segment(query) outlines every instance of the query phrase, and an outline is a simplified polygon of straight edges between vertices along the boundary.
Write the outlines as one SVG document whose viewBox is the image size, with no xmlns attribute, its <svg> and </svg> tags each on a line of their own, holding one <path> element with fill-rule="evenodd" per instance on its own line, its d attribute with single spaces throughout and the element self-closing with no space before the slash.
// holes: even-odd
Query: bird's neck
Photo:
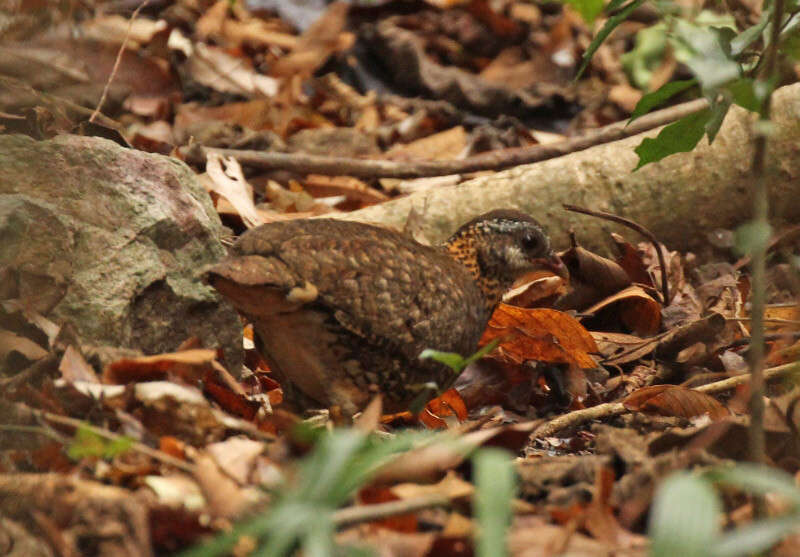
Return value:
<svg viewBox="0 0 800 557">
<path fill-rule="evenodd" d="M 445 242 L 444 247 L 450 256 L 466 268 L 483 294 L 485 301 L 486 307 L 490 314 L 501 300 L 503 295 L 511 285 L 506 281 L 489 273 L 481 264 L 477 247 L 481 239 L 475 234 L 457 232 Z"/>
</svg>

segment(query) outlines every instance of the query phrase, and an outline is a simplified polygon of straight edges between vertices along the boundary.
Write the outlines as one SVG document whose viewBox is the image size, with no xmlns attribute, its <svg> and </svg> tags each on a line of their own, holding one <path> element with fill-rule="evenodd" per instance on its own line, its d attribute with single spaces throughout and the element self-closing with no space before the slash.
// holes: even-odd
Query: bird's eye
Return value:
<svg viewBox="0 0 800 557">
<path fill-rule="evenodd" d="M 534 235 L 528 235 L 523 238 L 523 246 L 526 251 L 536 251 L 540 246 L 540 241 L 538 237 Z"/>
</svg>

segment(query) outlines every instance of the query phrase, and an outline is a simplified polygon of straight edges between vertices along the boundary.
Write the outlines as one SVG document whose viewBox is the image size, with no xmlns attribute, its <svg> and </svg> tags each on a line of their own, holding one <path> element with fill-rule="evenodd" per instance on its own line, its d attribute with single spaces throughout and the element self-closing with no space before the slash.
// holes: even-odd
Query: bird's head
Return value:
<svg viewBox="0 0 800 557">
<path fill-rule="evenodd" d="M 565 278 L 569 275 L 561 259 L 551 250 L 549 237 L 539 223 L 525 213 L 514 210 L 496 210 L 481 215 L 461 226 L 446 244 L 450 253 L 469 269 L 488 298 L 496 303 L 502 295 L 518 278 L 538 270 L 546 270 Z"/>
</svg>

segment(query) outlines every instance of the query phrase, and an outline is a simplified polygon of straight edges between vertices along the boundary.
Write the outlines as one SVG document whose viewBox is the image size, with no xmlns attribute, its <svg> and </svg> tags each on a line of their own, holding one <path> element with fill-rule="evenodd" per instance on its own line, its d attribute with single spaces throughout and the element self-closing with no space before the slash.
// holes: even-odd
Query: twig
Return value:
<svg viewBox="0 0 800 557">
<path fill-rule="evenodd" d="M 0 379 L 0 392 L 4 392 L 15 388 L 24 384 L 35 384 L 43 377 L 50 373 L 57 371 L 58 359 L 54 355 L 49 355 L 38 360 L 22 371 L 10 377 Z"/>
<path fill-rule="evenodd" d="M 206 160 L 205 152 L 216 152 L 223 156 L 232 156 L 241 163 L 265 169 L 280 169 L 306 174 L 344 175 L 365 178 L 417 178 L 468 173 L 486 170 L 498 170 L 551 159 L 624 138 L 664 125 L 707 108 L 708 104 L 704 98 L 651 113 L 636 120 L 628 126 L 626 121 L 617 122 L 575 138 L 553 143 L 485 153 L 461 160 L 398 162 L 386 160 L 370 160 L 292 153 L 268 152 L 201 147 L 201 153 L 190 147 L 184 147 L 179 151 L 190 160 L 201 162 Z"/>
<path fill-rule="evenodd" d="M 389 517 L 435 507 L 441 507 L 450 505 L 450 498 L 435 494 L 402 500 L 370 505 L 361 505 L 341 509 L 335 512 L 333 518 L 334 523 L 339 527 L 356 523 L 381 519 Z"/>
<path fill-rule="evenodd" d="M 765 333 L 764 318 L 766 299 L 766 264 L 767 244 L 758 237 L 752 253 L 751 340 L 749 355 L 750 372 L 752 376 L 749 402 L 751 419 L 749 430 L 749 448 L 751 461 L 763 464 L 766 460 L 766 442 L 763 422 L 765 410 L 764 397 L 764 362 L 765 358 L 764 337 Z M 777 61 L 781 22 L 783 16 L 784 0 L 775 0 L 772 6 L 773 10 L 771 25 L 770 39 L 765 56 L 764 67 L 757 82 L 769 88 L 761 108 L 755 134 L 754 153 L 752 167 L 753 179 L 753 228 L 757 235 L 768 229 L 769 203 L 765 175 L 767 140 L 765 126 L 769 123 L 770 117 L 773 80 L 776 75 Z M 754 515 L 763 517 L 767 511 L 763 498 L 756 498 L 754 502 Z"/>
<path fill-rule="evenodd" d="M 638 232 L 649 240 L 654 246 L 660 267 L 663 302 L 664 307 L 669 306 L 670 300 L 670 295 L 667 276 L 666 262 L 660 245 L 655 236 L 647 229 L 643 226 L 635 222 L 615 214 L 587 209 L 568 204 L 562 204 L 563 208 L 567 210 L 613 221 L 628 227 Z"/>
<path fill-rule="evenodd" d="M 124 53 L 131 34 L 134 22 L 141 10 L 146 7 L 150 0 L 143 0 L 139 6 L 133 12 L 129 21 L 127 30 L 124 38 L 116 57 L 114 65 L 102 92 L 101 97 L 94 111 L 90 117 L 88 122 L 93 123 L 99 114 L 106 99 L 111 85 L 116 75 L 121 62 L 121 59 Z"/>
<path fill-rule="evenodd" d="M 557 417 L 541 425 L 531 433 L 530 438 L 535 439 L 552 436 L 560 431 L 592 420 L 617 416 L 628 412 L 621 402 L 612 402 L 597 405 L 589 408 L 574 411 Z M 709 394 L 721 392 L 732 389 L 751 380 L 751 375 L 747 373 L 693 388 L 692 390 Z M 769 380 L 800 373 L 800 361 L 775 367 L 764 370 L 764 379 Z"/>
<path fill-rule="evenodd" d="M 543 424 L 532 432 L 530 436 L 531 439 L 542 438 L 551 436 L 560 431 L 592 420 L 617 416 L 625 413 L 628 411 L 621 402 L 617 402 L 600 404 L 592 407 L 570 412 L 557 417 Z"/>
<path fill-rule="evenodd" d="M 76 430 L 83 428 L 88 430 L 97 435 L 113 441 L 120 440 L 123 436 L 80 420 L 54 414 L 35 409 L 29 409 L 35 417 L 44 421 L 66 426 Z M 193 474 L 197 471 L 194 466 L 159 450 L 153 449 L 142 443 L 135 441 L 131 444 L 131 448 L 154 459 Z"/>
<path fill-rule="evenodd" d="M 53 105 L 65 107 L 77 114 L 84 116 L 90 116 L 94 113 L 89 109 L 70 100 L 60 96 L 42 92 L 19 80 L 6 76 L 0 76 L 0 86 L 7 88 L 15 88 L 20 89 L 36 97 L 46 103 Z M 115 120 L 99 112 L 96 118 L 100 124 L 109 128 L 119 131 L 124 129 L 123 125 Z"/>
<path fill-rule="evenodd" d="M 745 374 L 738 375 L 716 382 L 696 387 L 693 390 L 709 394 L 726 391 L 751 381 L 751 374 L 743 373 Z M 763 376 L 765 381 L 778 378 L 796 373 L 800 373 L 800 362 L 795 362 L 778 366 L 764 370 Z"/>
</svg>

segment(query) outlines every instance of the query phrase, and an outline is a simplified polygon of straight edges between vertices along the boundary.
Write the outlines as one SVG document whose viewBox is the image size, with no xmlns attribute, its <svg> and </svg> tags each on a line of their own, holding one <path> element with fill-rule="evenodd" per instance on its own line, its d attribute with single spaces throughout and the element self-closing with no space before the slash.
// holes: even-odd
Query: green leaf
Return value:
<svg viewBox="0 0 800 557">
<path fill-rule="evenodd" d="M 705 557 L 709 555 L 709 544 L 717 537 L 722 507 L 719 498 L 709 482 L 697 476 L 687 473 L 678 473 L 667 478 L 658 489 L 651 508 L 649 531 L 652 540 L 651 553 L 652 557 Z"/>
<path fill-rule="evenodd" d="M 739 77 L 741 73 L 740 65 L 732 58 L 730 40 L 730 33 L 722 28 L 700 26 L 680 19 L 675 21 L 674 32 L 674 38 L 690 48 L 693 54 L 685 63 L 699 81 L 704 89 L 715 89 Z"/>
<path fill-rule="evenodd" d="M 709 143 L 713 142 L 731 105 L 731 101 L 728 99 L 723 99 L 719 101 L 712 103 L 711 109 L 711 116 L 705 126 L 706 136 L 707 134 Z"/>
<path fill-rule="evenodd" d="M 725 86 L 731 92 L 734 102 L 738 105 L 752 112 L 760 112 L 762 105 L 762 101 L 756 93 L 755 84 L 754 80 L 750 78 L 741 78 Z"/>
<path fill-rule="evenodd" d="M 476 482 L 475 509 L 479 530 L 476 553 L 478 557 L 502 557 L 507 555 L 506 535 L 512 518 L 512 502 L 516 494 L 516 480 L 511 459 L 507 452 L 497 449 L 481 449 L 473 456 L 475 484 Z"/>
<path fill-rule="evenodd" d="M 432 349 L 426 349 L 421 352 L 419 356 L 420 359 L 432 359 L 449 367 L 456 373 L 460 373 L 465 368 L 469 365 L 490 353 L 500 344 L 501 340 L 499 338 L 492 341 L 468 357 L 466 359 L 457 353 L 449 352 L 445 352 Z"/>
<path fill-rule="evenodd" d="M 735 487 L 752 494 L 765 495 L 769 493 L 777 493 L 789 499 L 796 507 L 800 508 L 800 489 L 796 486 L 794 478 L 785 472 L 777 468 L 745 463 L 741 463 L 729 468 L 720 468 L 706 474 L 707 478 L 713 482 Z"/>
<path fill-rule="evenodd" d="M 724 534 L 711 547 L 711 554 L 715 557 L 730 557 L 755 555 L 767 552 L 770 548 L 792 532 L 796 532 L 800 526 L 800 515 L 793 513 L 793 514 L 776 518 L 761 520 Z"/>
<path fill-rule="evenodd" d="M 569 5 L 579 13 L 581 17 L 585 22 L 590 24 L 593 23 L 596 18 L 603 10 L 603 0 L 565 0 L 565 3 Z"/>
<path fill-rule="evenodd" d="M 667 25 L 663 22 L 641 30 L 636 34 L 634 48 L 622 55 L 620 60 L 625 71 L 636 87 L 647 89 L 652 79 L 655 69 L 662 65 L 667 45 Z"/>
<path fill-rule="evenodd" d="M 760 19 L 758 23 L 743 31 L 730 42 L 731 54 L 734 57 L 738 57 L 752 44 L 759 39 L 762 33 L 771 19 L 772 9 L 772 4 L 770 3 L 767 8 L 762 11 Z"/>
<path fill-rule="evenodd" d="M 634 150 L 639 156 L 639 161 L 635 171 L 647 164 L 658 161 L 672 154 L 691 151 L 705 134 L 705 126 L 711 117 L 711 109 L 706 109 L 699 112 L 685 117 L 664 127 L 656 138 L 645 138 Z"/>
<path fill-rule="evenodd" d="M 632 11 L 644 3 L 644 0 L 633 0 L 627 4 L 616 14 L 610 17 L 592 41 L 583 56 L 582 63 L 575 77 L 575 81 L 582 75 L 593 55 L 603 42 L 618 25 L 625 21 Z"/>
<path fill-rule="evenodd" d="M 644 95 L 637 104 L 628 122 L 628 124 L 657 107 L 661 105 L 674 96 L 696 85 L 697 79 L 686 80 L 670 82 L 665 84 L 655 91 Z"/>
<path fill-rule="evenodd" d="M 431 359 L 445 365 L 455 372 L 458 373 L 466 367 L 466 359 L 457 353 L 440 351 L 428 348 L 422 351 L 419 356 L 420 359 Z"/>
<path fill-rule="evenodd" d="M 67 450 L 68 456 L 74 460 L 79 460 L 86 457 L 96 457 L 100 458 L 111 459 L 130 450 L 135 441 L 131 438 L 126 436 L 111 440 L 99 435 L 87 426 L 83 426 L 76 430 L 75 435 Z"/>
<path fill-rule="evenodd" d="M 791 58 L 796 61 L 800 59 L 800 33 L 797 31 L 800 26 L 800 13 L 795 13 L 786 23 L 781 34 L 781 51 Z"/>
</svg>

